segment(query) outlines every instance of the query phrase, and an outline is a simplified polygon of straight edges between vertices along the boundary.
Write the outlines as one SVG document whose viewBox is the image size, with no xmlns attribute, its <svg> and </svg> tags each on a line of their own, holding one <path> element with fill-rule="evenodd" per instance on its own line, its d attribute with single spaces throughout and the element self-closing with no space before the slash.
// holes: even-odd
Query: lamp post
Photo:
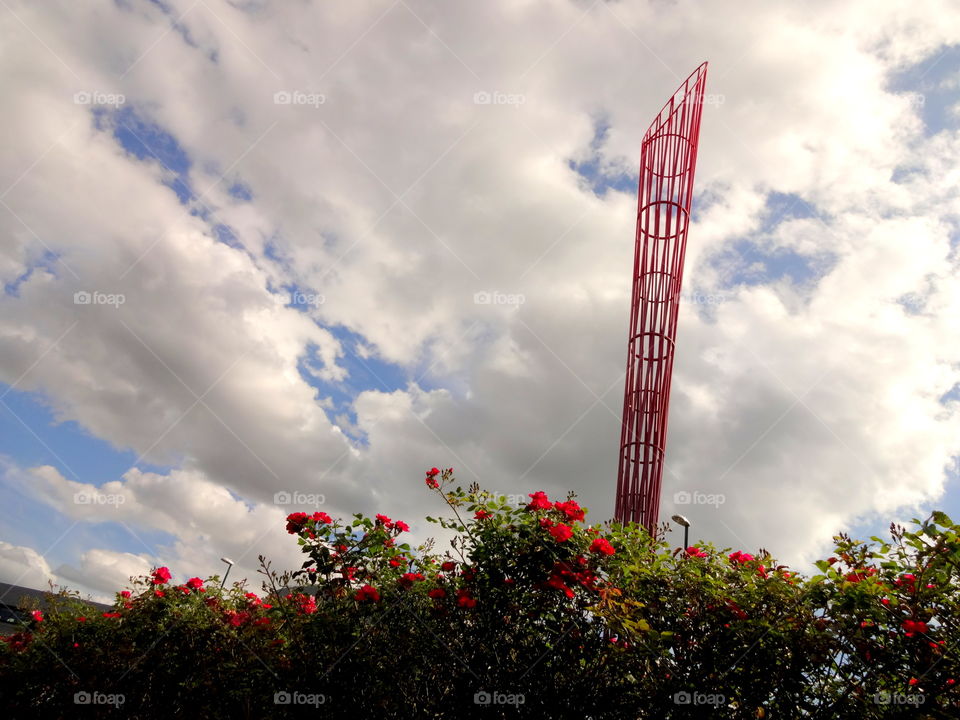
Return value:
<svg viewBox="0 0 960 720">
<path fill-rule="evenodd" d="M 221 557 L 221 561 L 227 565 L 227 570 L 221 582 L 220 588 L 223 588 L 228 575 L 234 563 L 230 559 L 225 557 Z"/>
<path fill-rule="evenodd" d="M 681 515 L 677 514 L 672 516 L 672 520 L 683 527 L 684 527 L 684 551 L 689 545 L 689 533 L 690 521 Z"/>
</svg>

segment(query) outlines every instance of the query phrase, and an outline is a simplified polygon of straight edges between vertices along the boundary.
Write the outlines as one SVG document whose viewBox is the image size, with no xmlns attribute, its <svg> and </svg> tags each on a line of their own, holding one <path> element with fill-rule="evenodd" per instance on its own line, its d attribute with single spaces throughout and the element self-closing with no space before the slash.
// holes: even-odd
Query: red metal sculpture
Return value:
<svg viewBox="0 0 960 720">
<path fill-rule="evenodd" d="M 643 137 L 641 151 L 636 238 L 631 311 L 615 515 L 619 522 L 637 522 L 652 531 L 657 524 L 668 418 L 668 410 L 685 247 L 689 223 L 707 67 L 706 61 L 691 74 L 660 112 Z"/>
</svg>

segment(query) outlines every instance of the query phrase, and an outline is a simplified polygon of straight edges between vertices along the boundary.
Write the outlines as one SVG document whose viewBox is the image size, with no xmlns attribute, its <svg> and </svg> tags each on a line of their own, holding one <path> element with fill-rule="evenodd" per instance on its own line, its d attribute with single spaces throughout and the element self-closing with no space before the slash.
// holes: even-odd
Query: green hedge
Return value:
<svg viewBox="0 0 960 720">
<path fill-rule="evenodd" d="M 821 574 L 806 578 L 763 556 L 702 546 L 672 549 L 635 526 L 589 526 L 573 496 L 559 502 L 535 492 L 524 507 L 478 490 L 454 487 L 453 471 L 433 468 L 425 483 L 447 501 L 452 517 L 430 520 L 456 533 L 452 551 L 440 554 L 429 543 L 414 549 L 402 541 L 408 526 L 381 515 L 342 522 L 321 513 L 292 513 L 286 523 L 307 557 L 301 568 L 279 574 L 261 557 L 265 582 L 259 595 L 238 584 L 221 591 L 215 578 L 172 585 L 166 567 L 135 581 L 102 615 L 66 593 L 54 597 L 32 625 L 0 646 L 0 690 L 8 717 L 211 717 L 256 718 L 293 716 L 399 718 L 825 718 L 960 718 L 957 606 L 960 529 L 942 513 L 863 544 L 838 535 L 834 557 L 817 564 Z"/>
</svg>

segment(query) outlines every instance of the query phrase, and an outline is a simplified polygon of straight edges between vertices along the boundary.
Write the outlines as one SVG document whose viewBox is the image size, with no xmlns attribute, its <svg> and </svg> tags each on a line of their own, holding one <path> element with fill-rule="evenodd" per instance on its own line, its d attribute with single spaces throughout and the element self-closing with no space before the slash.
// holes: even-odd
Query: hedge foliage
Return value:
<svg viewBox="0 0 960 720">
<path fill-rule="evenodd" d="M 635 526 L 589 525 L 575 498 L 553 501 L 540 491 L 519 507 L 478 488 L 456 488 L 452 470 L 428 470 L 425 484 L 446 499 L 452 516 L 430 520 L 455 533 L 452 549 L 441 553 L 429 542 L 414 549 L 402 541 L 408 525 L 381 515 L 338 521 L 323 513 L 291 513 L 286 524 L 307 557 L 301 569 L 278 573 L 261 557 L 265 581 L 259 595 L 240 583 L 221 590 L 216 577 L 173 585 L 168 568 L 158 568 L 117 595 L 114 609 L 102 614 L 64 591 L 0 648 L 0 690 L 8 717 L 265 717 L 480 718 L 959 718 L 958 615 L 960 528 L 939 511 L 910 530 L 891 525 L 891 537 L 859 542 L 840 534 L 833 557 L 817 563 L 820 573 L 808 578 L 778 564 L 769 554 L 715 549 L 709 545 L 674 549 Z"/>
</svg>

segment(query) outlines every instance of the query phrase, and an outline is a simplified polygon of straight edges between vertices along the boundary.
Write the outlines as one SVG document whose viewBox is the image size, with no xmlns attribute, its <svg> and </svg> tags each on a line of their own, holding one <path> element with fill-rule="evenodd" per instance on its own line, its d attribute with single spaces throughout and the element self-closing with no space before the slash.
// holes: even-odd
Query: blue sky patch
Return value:
<svg viewBox="0 0 960 720">
<path fill-rule="evenodd" d="M 252 192 L 248 186 L 241 182 L 237 181 L 230 185 L 227 192 L 233 197 L 244 202 L 250 202 L 253 200 L 253 196 Z"/>
<path fill-rule="evenodd" d="M 960 45 L 950 45 L 941 47 L 935 52 L 920 62 L 892 73 L 887 87 L 891 92 L 906 94 L 919 114 L 924 124 L 925 135 L 930 136 L 946 129 L 953 129 L 957 127 L 957 118 L 951 114 L 950 107 L 960 102 Z"/>
<path fill-rule="evenodd" d="M 297 366 L 304 381 L 320 391 L 321 398 L 329 398 L 333 408 L 324 408 L 328 418 L 356 442 L 366 445 L 366 438 L 357 435 L 353 430 L 337 420 L 338 415 L 348 418 L 351 426 L 355 425 L 357 420 L 353 403 L 359 394 L 368 390 L 390 393 L 407 387 L 409 380 L 408 372 L 399 365 L 385 361 L 373 353 L 364 358 L 360 348 L 369 344 L 361 335 L 341 326 L 326 327 L 342 343 L 343 354 L 338 360 L 338 364 L 347 370 L 345 380 L 333 382 L 319 379 L 316 374 L 324 367 L 316 345 L 311 344 Z"/>
<path fill-rule="evenodd" d="M 785 279 L 796 285 L 806 285 L 813 282 L 829 270 L 836 260 L 836 256 L 831 254 L 816 257 L 802 254 L 790 248 L 776 246 L 772 234 L 781 223 L 791 220 L 807 219 L 817 217 L 817 209 L 797 195 L 771 192 L 768 196 L 761 218 L 760 228 L 754 236 L 741 238 L 725 246 L 723 250 L 714 256 L 711 263 L 720 273 L 723 287 L 730 288 L 740 285 L 752 286 L 777 282 Z"/>
<path fill-rule="evenodd" d="M 176 138 L 158 125 L 142 118 L 132 107 L 123 107 L 109 114 L 109 124 L 115 138 L 125 150 L 141 160 L 158 162 L 171 176 L 165 182 L 177 195 L 181 203 L 186 203 L 195 196 L 190 183 L 189 174 L 192 163 L 186 151 L 181 147 Z M 106 120 L 101 113 L 99 120 Z"/>
<path fill-rule="evenodd" d="M 74 421 L 57 422 L 49 405 L 40 394 L 10 389 L 7 384 L 0 384 L 0 437 L 4 438 L 4 451 L 22 468 L 44 465 L 52 465 L 67 479 L 99 486 L 108 481 L 119 480 L 136 462 L 137 454 L 130 450 L 118 450 L 109 443 L 90 434 Z M 155 466 L 141 461 L 135 465 L 143 471 L 162 473 L 170 472 L 170 467 Z"/>
<path fill-rule="evenodd" d="M 45 249 L 39 257 L 31 262 L 23 273 L 12 281 L 4 284 L 4 294 L 12 296 L 19 297 L 19 289 L 22 284 L 27 281 L 39 267 L 56 276 L 55 266 L 61 255 Z"/>
<path fill-rule="evenodd" d="M 589 147 L 589 157 L 582 161 L 568 160 L 568 166 L 588 183 L 595 195 L 601 197 L 611 190 L 636 194 L 639 174 L 633 173 L 612 172 L 603 166 L 603 158 L 604 146 L 607 141 L 611 123 L 605 118 L 598 118 L 594 124 L 594 134 Z"/>
</svg>

